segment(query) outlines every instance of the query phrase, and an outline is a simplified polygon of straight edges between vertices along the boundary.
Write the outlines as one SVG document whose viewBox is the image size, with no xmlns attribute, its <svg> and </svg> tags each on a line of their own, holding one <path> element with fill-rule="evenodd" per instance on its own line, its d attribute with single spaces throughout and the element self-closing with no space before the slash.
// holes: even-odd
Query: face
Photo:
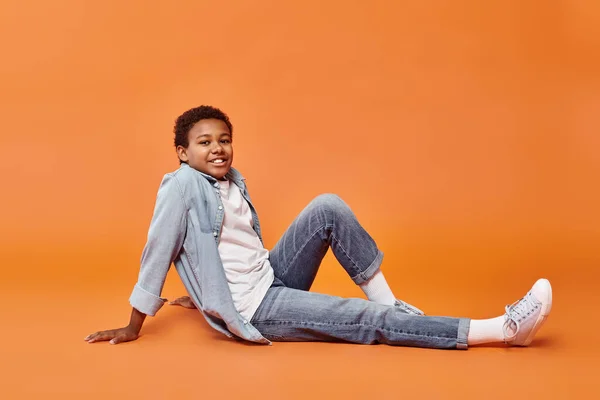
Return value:
<svg viewBox="0 0 600 400">
<path fill-rule="evenodd" d="M 176 150 L 180 159 L 185 162 L 191 167 L 199 171 L 212 176 L 217 179 L 222 179 L 227 173 L 230 170 L 233 158 L 232 136 L 227 126 L 223 121 L 216 119 L 204 119 L 197 122 L 190 130 L 188 134 L 188 147 L 178 146 Z"/>
</svg>

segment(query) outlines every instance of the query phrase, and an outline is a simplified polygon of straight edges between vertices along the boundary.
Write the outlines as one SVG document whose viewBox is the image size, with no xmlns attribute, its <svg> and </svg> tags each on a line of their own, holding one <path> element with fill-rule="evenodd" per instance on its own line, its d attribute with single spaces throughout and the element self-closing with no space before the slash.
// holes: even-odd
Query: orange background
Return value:
<svg viewBox="0 0 600 400">
<path fill-rule="evenodd" d="M 487 397 L 589 398 L 598 388 L 598 324 L 596 316 L 600 253 L 600 7 L 596 1 L 436 1 L 306 2 L 249 1 L 105 2 L 12 0 L 0 3 L 0 107 L 2 192 L 0 214 L 2 308 L 0 398 L 68 397 L 207 398 L 311 398 Z M 138 341 L 119 346 L 87 345 L 82 338 L 90 332 L 125 325 L 130 311 L 127 300 L 135 280 L 157 189 L 163 174 L 179 166 L 172 144 L 172 122 L 182 111 L 201 104 L 217 105 L 229 114 L 234 125 L 235 166 L 244 173 L 261 217 L 267 248 L 271 248 L 295 215 L 318 193 L 335 192 L 345 199 L 385 253 L 384 271 L 396 295 L 434 314 L 483 318 L 502 314 L 504 305 L 520 298 L 538 277 L 545 276 L 553 282 L 555 302 L 552 315 L 531 349 L 488 347 L 463 352 L 311 343 L 277 344 L 266 349 L 221 339 L 195 311 L 167 307 L 147 322 Z M 346 296 L 363 296 L 328 254 L 313 290 Z M 185 292 L 173 270 L 163 293 L 169 299 Z"/>
</svg>

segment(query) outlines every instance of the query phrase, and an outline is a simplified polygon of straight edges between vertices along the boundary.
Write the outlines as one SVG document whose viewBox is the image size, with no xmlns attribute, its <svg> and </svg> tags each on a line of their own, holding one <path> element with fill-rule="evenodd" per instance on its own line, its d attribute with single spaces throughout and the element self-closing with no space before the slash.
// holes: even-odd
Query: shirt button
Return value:
<svg viewBox="0 0 600 400">
<path fill-rule="evenodd" d="M 243 322 L 244 324 L 248 324 L 248 321 L 244 319 Z"/>
<path fill-rule="evenodd" d="M 220 204 L 218 207 L 219 210 L 222 210 L 223 208 Z"/>
<path fill-rule="evenodd" d="M 218 234 L 215 230 L 213 233 L 213 237 L 214 235 L 216 237 Z"/>
<path fill-rule="evenodd" d="M 214 187 L 218 188 L 219 187 L 218 183 L 214 183 Z"/>
</svg>

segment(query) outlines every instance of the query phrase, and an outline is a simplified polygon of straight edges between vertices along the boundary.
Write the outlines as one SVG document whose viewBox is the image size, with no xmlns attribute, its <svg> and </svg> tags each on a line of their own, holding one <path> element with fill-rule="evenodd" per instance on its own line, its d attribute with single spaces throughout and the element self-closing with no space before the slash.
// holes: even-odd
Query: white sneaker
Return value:
<svg viewBox="0 0 600 400">
<path fill-rule="evenodd" d="M 539 279 L 533 286 L 531 290 L 520 300 L 506 307 L 505 321 L 503 327 L 504 338 L 505 343 L 516 346 L 528 346 L 539 329 L 547 318 L 550 312 L 552 304 L 552 289 L 548 279 Z"/>
</svg>

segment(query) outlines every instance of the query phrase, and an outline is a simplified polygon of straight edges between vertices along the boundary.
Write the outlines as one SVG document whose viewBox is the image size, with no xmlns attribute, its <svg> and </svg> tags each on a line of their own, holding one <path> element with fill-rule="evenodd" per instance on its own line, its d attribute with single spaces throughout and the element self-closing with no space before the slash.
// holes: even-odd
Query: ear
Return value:
<svg viewBox="0 0 600 400">
<path fill-rule="evenodd" d="M 177 145 L 176 151 L 180 160 L 184 162 L 188 162 L 189 161 L 186 150 L 187 150 L 186 148 L 180 145 L 178 147 Z"/>
</svg>

